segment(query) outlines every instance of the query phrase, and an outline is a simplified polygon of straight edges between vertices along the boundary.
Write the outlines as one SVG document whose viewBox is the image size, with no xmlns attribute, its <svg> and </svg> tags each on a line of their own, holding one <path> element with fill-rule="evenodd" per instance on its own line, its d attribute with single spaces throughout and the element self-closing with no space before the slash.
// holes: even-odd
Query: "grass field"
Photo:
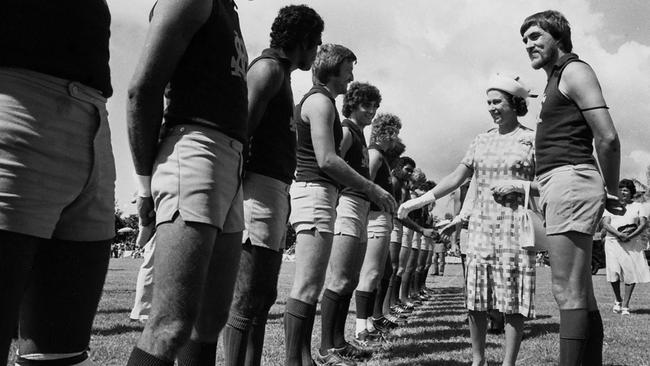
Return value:
<svg viewBox="0 0 650 366">
<path fill-rule="evenodd" d="M 463 303 L 461 266 L 457 264 L 449 264 L 444 277 L 428 277 L 427 285 L 435 290 L 433 300 L 418 308 L 407 324 L 394 333 L 399 337 L 377 353 L 367 364 L 376 366 L 437 365 L 446 366 L 471 364 L 471 348 Z M 91 356 L 97 365 L 125 365 L 128 356 L 142 328 L 141 324 L 130 321 L 128 317 L 133 299 L 136 274 L 141 260 L 126 258 L 112 259 L 103 295 L 95 321 L 91 346 Z M 650 285 L 638 285 L 631 304 L 631 315 L 626 317 L 611 312 L 613 297 L 610 287 L 605 278 L 603 269 L 593 278 L 605 328 L 604 365 L 637 366 L 650 365 Z M 536 306 L 537 318 L 526 322 L 524 338 L 518 360 L 518 365 L 556 365 L 558 346 L 559 315 L 550 291 L 550 272 L 548 268 L 538 268 Z M 271 310 L 267 330 L 263 365 L 283 365 L 284 357 L 282 314 L 293 275 L 293 263 L 284 262 L 279 282 L 278 300 Z M 487 335 L 487 357 L 489 365 L 501 364 L 503 335 Z M 354 301 L 348 318 L 347 337 L 353 337 L 354 321 Z M 319 316 L 317 316 L 313 341 L 314 348 L 318 345 L 320 332 Z M 219 356 L 217 364 L 223 364 L 223 359 Z"/>
</svg>

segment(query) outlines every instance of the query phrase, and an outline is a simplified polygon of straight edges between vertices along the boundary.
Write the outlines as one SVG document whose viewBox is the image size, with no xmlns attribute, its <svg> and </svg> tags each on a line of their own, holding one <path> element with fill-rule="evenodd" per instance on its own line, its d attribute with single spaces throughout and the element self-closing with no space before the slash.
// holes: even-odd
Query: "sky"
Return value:
<svg viewBox="0 0 650 366">
<path fill-rule="evenodd" d="M 531 69 L 519 32 L 520 24 L 527 15 L 552 8 L 561 11 L 571 23 L 574 52 L 593 67 L 597 75 L 621 141 L 622 151 L 621 178 L 635 178 L 647 183 L 646 171 L 650 163 L 650 132 L 646 118 L 650 118 L 650 25 L 647 21 L 650 5 L 647 0 L 492 0 L 488 1 L 468 0 L 443 1 L 439 0 L 314 0 L 298 2 L 279 0 L 237 0 L 239 15 L 250 61 L 268 46 L 270 27 L 279 9 L 285 5 L 305 3 L 315 9 L 326 23 L 322 42 L 341 44 L 353 50 L 359 59 L 354 69 L 355 80 L 373 84 L 381 90 L 382 100 L 379 112 L 398 114 L 403 124 L 401 136 L 407 147 L 405 154 L 412 157 L 429 178 L 437 182 L 457 166 L 474 136 L 495 126 L 486 108 L 485 87 L 490 75 L 498 71 L 518 75 L 525 84 L 539 94 L 543 93 L 546 77 L 544 71 Z M 134 191 L 133 169 L 127 140 L 125 114 L 126 88 L 144 43 L 148 14 L 153 2 L 148 0 L 107 0 L 112 13 L 111 60 L 112 77 L 115 93 L 108 103 L 117 168 L 117 200 L 124 212 L 133 212 L 131 201 Z M 311 86 L 311 72 L 297 71 L 292 74 L 294 96 L 298 100 Z M 539 100 L 531 99 L 527 116 L 519 118 L 521 123 L 534 129 L 539 111 Z M 441 200 L 437 210 L 441 214 L 450 210 L 450 205 Z"/>
</svg>

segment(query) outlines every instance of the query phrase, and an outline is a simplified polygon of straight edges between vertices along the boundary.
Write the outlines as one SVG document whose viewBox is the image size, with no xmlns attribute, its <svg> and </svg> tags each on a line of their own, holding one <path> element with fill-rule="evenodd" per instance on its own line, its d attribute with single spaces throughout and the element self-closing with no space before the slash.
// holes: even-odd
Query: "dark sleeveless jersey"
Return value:
<svg viewBox="0 0 650 366">
<path fill-rule="evenodd" d="M 111 86 L 109 64 L 110 13 L 105 0 L 68 0 L 54 1 L 32 0 L 5 0 L 0 2 L 0 67 L 22 68 L 81 83 L 98 90 L 106 97 L 110 97 L 113 91 Z"/>
<path fill-rule="evenodd" d="M 248 62 L 246 49 L 241 35 L 238 15 L 231 0 L 214 0 L 211 13 L 205 24 L 197 31 L 180 60 L 167 87 L 166 94 L 168 104 L 165 113 L 165 122 L 170 126 L 180 124 L 198 124 L 215 129 L 245 144 L 247 129 L 247 99 L 246 70 Z"/>
<path fill-rule="evenodd" d="M 563 71 L 570 62 L 582 62 L 577 55 L 570 53 L 561 57 L 554 66 L 547 83 L 542 101 L 542 106 L 536 132 L 535 146 L 536 160 L 536 174 L 539 175 L 559 166 L 583 164 L 596 164 L 593 155 L 593 134 L 582 113 L 577 105 L 559 91 L 558 86 Z"/>
<path fill-rule="evenodd" d="M 335 119 L 332 128 L 332 132 L 334 139 L 334 144 L 337 155 L 340 155 L 340 144 L 342 137 L 342 128 L 336 107 L 335 100 L 324 86 L 320 85 L 314 85 L 305 95 L 297 106 L 294 113 L 294 117 L 296 124 L 298 140 L 297 145 L 297 156 L 296 181 L 303 182 L 319 182 L 330 183 L 337 187 L 340 185 L 319 168 L 314 151 L 311 136 L 310 124 L 302 120 L 301 115 L 301 109 L 304 102 L 308 97 L 314 94 L 322 94 L 329 98 L 335 110 Z"/>
<path fill-rule="evenodd" d="M 249 150 L 245 164 L 245 170 L 260 174 L 291 184 L 296 166 L 296 129 L 292 119 L 294 106 L 291 84 L 290 71 L 291 64 L 290 60 L 280 54 L 277 50 L 267 49 L 262 52 L 261 56 L 252 61 L 249 68 L 261 59 L 271 59 L 281 64 L 284 72 L 284 78 L 280 90 L 269 102 L 263 115 L 254 133 L 249 136 Z"/>
<path fill-rule="evenodd" d="M 350 130 L 352 137 L 352 143 L 348 150 L 343 158 L 350 167 L 367 179 L 370 177 L 368 159 L 368 154 L 366 142 L 361 128 L 349 119 L 346 119 L 341 123 L 342 127 L 346 127 Z M 343 187 L 341 193 L 344 194 L 359 197 L 365 200 L 369 200 L 366 194 L 358 190 L 353 189 L 349 187 Z"/>
<path fill-rule="evenodd" d="M 368 148 L 368 150 L 373 149 L 378 151 L 381 153 L 382 161 L 380 166 L 377 171 L 373 182 L 379 185 L 383 189 L 394 194 L 391 180 L 391 176 L 390 167 L 382 149 L 376 144 L 371 144 Z M 380 211 L 381 209 L 375 203 L 371 202 L 370 211 Z"/>
</svg>

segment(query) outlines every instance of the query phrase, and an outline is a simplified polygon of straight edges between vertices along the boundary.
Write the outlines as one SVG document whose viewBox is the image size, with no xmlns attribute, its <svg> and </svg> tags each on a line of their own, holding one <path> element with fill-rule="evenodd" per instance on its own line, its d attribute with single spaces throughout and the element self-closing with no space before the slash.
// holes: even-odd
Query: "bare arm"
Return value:
<svg viewBox="0 0 650 366">
<path fill-rule="evenodd" d="M 368 149 L 369 163 L 369 168 L 370 178 L 373 182 L 379 169 L 383 163 L 383 157 L 382 153 L 378 150 L 373 148 L 374 149 Z"/>
<path fill-rule="evenodd" d="M 395 202 L 391 195 L 369 180 L 363 177 L 348 165 L 336 152 L 332 131 L 336 110 L 328 98 L 320 94 L 314 94 L 304 101 L 301 112 L 301 117 L 310 124 L 310 132 L 316 158 L 319 168 L 339 183 L 364 193 L 384 211 L 393 212 L 395 208 Z"/>
<path fill-rule="evenodd" d="M 146 225 L 153 220 L 153 203 L 150 197 L 150 179 L 157 150 L 157 145 L 163 111 L 163 93 L 179 61 L 197 30 L 204 24 L 211 11 L 212 2 L 208 0 L 158 0 L 147 35 L 143 51 L 128 89 L 127 112 L 127 126 L 131 151 L 136 173 L 139 177 L 138 208 L 141 224 Z"/>
<path fill-rule="evenodd" d="M 252 136 L 265 112 L 270 101 L 279 91 L 284 80 L 284 72 L 281 65 L 273 59 L 260 59 L 247 71 L 248 99 L 248 135 Z"/>
<path fill-rule="evenodd" d="M 583 115 L 592 131 L 594 136 L 596 153 L 608 193 L 617 197 L 620 163 L 620 142 L 608 109 L 600 108 L 584 111 Z M 568 65 L 563 72 L 559 85 L 559 90 L 576 103 L 581 110 L 606 105 L 597 77 L 591 68 L 583 63 L 575 62 Z"/>
</svg>

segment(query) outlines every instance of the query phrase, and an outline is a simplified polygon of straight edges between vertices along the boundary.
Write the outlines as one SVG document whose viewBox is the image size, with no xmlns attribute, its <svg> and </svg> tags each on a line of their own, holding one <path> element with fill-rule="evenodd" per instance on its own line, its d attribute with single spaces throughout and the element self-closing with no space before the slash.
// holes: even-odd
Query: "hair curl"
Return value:
<svg viewBox="0 0 650 366">
<path fill-rule="evenodd" d="M 313 76 L 319 83 L 327 83 L 331 77 L 339 75 L 341 66 L 345 62 L 356 62 L 357 58 L 355 54 L 349 49 L 341 45 L 333 44 L 324 44 L 319 47 L 312 69 Z"/>
<path fill-rule="evenodd" d="M 503 94 L 506 101 L 511 108 L 515 110 L 517 116 L 523 116 L 527 114 L 528 110 L 526 99 L 518 96 L 513 95 L 508 92 L 500 89 L 492 88 L 487 91 L 493 90 L 497 90 Z"/>
<path fill-rule="evenodd" d="M 412 173 L 410 178 L 411 182 L 411 187 L 412 189 L 416 189 L 420 187 L 420 186 L 427 181 L 426 174 L 419 168 L 414 168 L 413 173 Z"/>
<path fill-rule="evenodd" d="M 361 105 L 368 103 L 375 102 L 378 108 L 382 99 L 379 89 L 369 83 L 353 82 L 348 88 L 344 96 L 342 111 L 343 117 L 349 118 L 353 111 Z"/>
<path fill-rule="evenodd" d="M 402 126 L 400 118 L 393 114 L 387 113 L 381 113 L 376 116 L 372 123 L 372 127 L 370 137 L 370 144 L 375 144 L 398 141 L 399 137 L 398 136 Z"/>
<path fill-rule="evenodd" d="M 533 26 L 537 26 L 549 33 L 554 39 L 558 40 L 560 49 L 567 53 L 572 51 L 572 45 L 570 24 L 563 14 L 554 10 L 548 10 L 536 13 L 527 17 L 524 21 L 520 28 L 520 35 L 523 36 L 526 31 Z"/>
<path fill-rule="evenodd" d="M 427 192 L 434 188 L 437 184 L 433 181 L 431 180 L 427 180 L 418 187 L 416 188 Z"/>
<path fill-rule="evenodd" d="M 282 49 L 286 51 L 299 47 L 301 42 L 307 42 L 312 45 L 317 42 L 324 29 L 324 23 L 321 17 L 311 8 L 305 5 L 291 5 L 281 8 L 271 27 L 270 40 L 270 47 Z"/>
<path fill-rule="evenodd" d="M 636 194 L 636 187 L 633 181 L 629 179 L 622 179 L 619 183 L 618 188 L 620 189 L 625 188 L 629 190 L 633 198 Z"/>
<path fill-rule="evenodd" d="M 405 145 L 398 136 L 394 144 L 383 154 L 386 158 L 391 169 L 395 168 L 399 161 L 400 156 L 404 153 L 405 149 Z"/>
</svg>

